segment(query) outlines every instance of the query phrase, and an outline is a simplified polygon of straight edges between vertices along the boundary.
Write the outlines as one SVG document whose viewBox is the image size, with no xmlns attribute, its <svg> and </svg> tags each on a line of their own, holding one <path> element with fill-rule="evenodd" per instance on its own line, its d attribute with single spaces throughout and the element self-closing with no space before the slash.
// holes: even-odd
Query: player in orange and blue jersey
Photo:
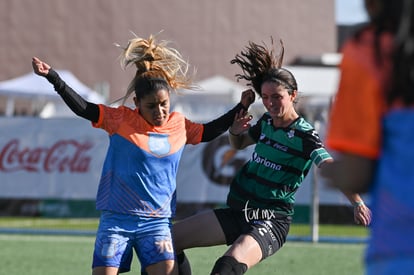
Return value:
<svg viewBox="0 0 414 275">
<path fill-rule="evenodd" d="M 134 63 L 137 68 L 137 74 L 129 86 L 126 98 L 134 92 L 135 110 L 122 105 L 116 108 L 103 105 L 97 105 L 86 101 L 70 88 L 49 65 L 34 56 L 32 63 L 35 73 L 47 78 L 68 106 L 79 116 L 91 121 L 94 127 L 104 129 L 109 135 L 110 142 L 103 168 L 97 195 L 96 204 L 97 209 L 102 211 L 96 239 L 93 261 L 93 274 L 116 274 L 129 271 L 134 249 L 141 263 L 142 273 L 151 274 L 173 274 L 177 272 L 174 262 L 175 256 L 171 235 L 171 218 L 175 215 L 176 199 L 176 176 L 180 159 L 185 145 L 209 141 L 223 133 L 229 128 L 237 114 L 244 114 L 254 99 L 254 93 L 250 90 L 243 92 L 241 102 L 231 110 L 217 119 L 205 124 L 194 123 L 177 112 L 170 113 L 170 92 L 179 88 L 191 88 L 191 81 L 185 76 L 187 65 L 176 50 L 167 47 L 165 41 L 157 45 L 152 35 L 148 40 L 137 38 L 130 40 L 121 58 L 124 66 Z"/>
<path fill-rule="evenodd" d="M 323 174 L 331 179 L 332 184 L 343 190 L 369 192 L 371 200 L 370 206 L 373 214 L 369 240 L 365 257 L 366 271 L 367 275 L 414 274 L 414 201 L 412 197 L 414 190 L 414 170 L 412 166 L 414 151 L 412 144 L 414 137 L 414 27 L 414 3 L 410 0 L 365 0 L 366 8 L 371 21 L 346 42 L 342 50 L 343 56 L 341 64 L 341 78 L 338 91 L 331 111 L 327 136 L 327 146 L 338 153 L 338 161 L 325 169 Z"/>
</svg>

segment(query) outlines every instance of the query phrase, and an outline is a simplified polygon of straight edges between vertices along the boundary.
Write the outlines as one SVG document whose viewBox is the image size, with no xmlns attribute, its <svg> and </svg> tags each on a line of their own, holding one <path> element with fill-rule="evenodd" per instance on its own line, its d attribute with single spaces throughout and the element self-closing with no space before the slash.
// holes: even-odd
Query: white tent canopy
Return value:
<svg viewBox="0 0 414 275">
<path fill-rule="evenodd" d="M 340 73 L 339 68 L 335 67 L 307 66 L 286 66 L 285 68 L 289 70 L 295 76 L 298 86 L 299 98 L 298 103 L 296 106 L 302 113 L 312 117 L 311 119 L 321 119 L 326 120 L 329 106 L 338 88 Z"/>
<path fill-rule="evenodd" d="M 236 82 L 221 76 L 213 76 L 213 77 L 203 80 L 196 84 L 202 89 L 195 91 L 181 91 L 180 94 L 172 98 L 172 106 L 174 110 L 183 113 L 193 120 L 203 122 L 213 119 L 229 110 L 233 106 L 240 101 L 242 91 L 249 88 Z M 286 66 L 285 68 L 292 72 L 296 79 L 298 84 L 299 94 L 299 103 L 303 103 L 308 108 L 319 107 L 328 105 L 332 97 L 336 92 L 339 79 L 339 69 L 335 67 L 297 66 Z M 256 101 L 250 110 L 253 114 L 264 112 L 263 106 L 257 96 Z"/>
<path fill-rule="evenodd" d="M 340 74 L 338 67 L 327 67 L 305 66 L 286 66 L 285 68 L 291 72 L 295 77 L 298 85 L 299 93 L 304 96 L 314 96 L 325 97 L 329 98 L 334 95 L 337 89 Z"/>
<path fill-rule="evenodd" d="M 174 111 L 178 111 L 184 114 L 194 121 L 201 122 L 205 122 L 215 118 L 219 115 L 224 113 L 230 109 L 234 104 L 240 100 L 241 92 L 246 88 L 238 83 L 230 80 L 222 76 L 213 76 L 213 77 L 203 80 L 197 83 L 199 89 L 194 91 L 192 90 L 185 90 L 179 91 L 178 95 L 172 97 L 171 107 Z"/>
<path fill-rule="evenodd" d="M 31 72 L 27 74 L 8 80 L 0 82 L 0 96 L 5 96 L 7 99 L 6 116 L 12 116 L 14 109 L 14 103 L 16 99 L 26 99 L 32 101 L 34 105 L 41 103 L 45 105 L 46 113 L 43 117 L 56 116 L 66 116 L 70 114 L 70 112 L 54 89 L 54 88 L 46 79 Z M 79 94 L 88 101 L 96 103 L 102 103 L 105 101 L 103 97 L 96 92 L 85 85 L 76 78 L 70 71 L 64 70 L 56 70 L 62 79 Z"/>
<path fill-rule="evenodd" d="M 245 86 L 221 76 L 214 76 L 197 83 L 201 90 L 193 91 L 180 91 L 181 95 L 172 97 L 172 109 L 182 112 L 195 121 L 207 121 L 216 117 L 220 114 L 225 112 L 240 100 L 241 92 L 248 87 Z M 30 100 L 34 106 L 41 106 L 41 111 L 38 116 L 45 117 L 52 117 L 73 116 L 73 114 L 54 90 L 53 86 L 44 78 L 36 75 L 33 72 L 13 79 L 0 82 L 0 96 L 7 97 L 6 116 L 12 116 L 14 111 L 15 100 L 24 98 Z M 306 105 L 325 105 L 335 93 L 337 88 L 339 77 L 339 68 L 333 67 L 291 66 L 285 67 L 293 73 L 297 81 L 299 89 L 300 97 L 307 97 Z M 64 70 L 57 70 L 62 79 L 86 100 L 96 103 L 104 103 L 105 101 L 103 97 L 79 81 L 70 71 Z"/>
</svg>

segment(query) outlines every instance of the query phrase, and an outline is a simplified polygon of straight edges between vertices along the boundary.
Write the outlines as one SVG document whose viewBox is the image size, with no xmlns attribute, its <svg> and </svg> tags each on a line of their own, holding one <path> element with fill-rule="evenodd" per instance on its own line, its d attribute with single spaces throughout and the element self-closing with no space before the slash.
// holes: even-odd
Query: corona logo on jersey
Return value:
<svg viewBox="0 0 414 275">
<path fill-rule="evenodd" d="M 202 164 L 203 170 L 205 174 L 214 184 L 223 185 L 229 185 L 235 174 L 243 165 L 249 158 L 252 152 L 246 148 L 245 150 L 239 150 L 233 149 L 230 145 L 228 140 L 228 136 L 224 135 L 215 139 L 209 143 L 204 147 L 203 154 Z"/>
</svg>

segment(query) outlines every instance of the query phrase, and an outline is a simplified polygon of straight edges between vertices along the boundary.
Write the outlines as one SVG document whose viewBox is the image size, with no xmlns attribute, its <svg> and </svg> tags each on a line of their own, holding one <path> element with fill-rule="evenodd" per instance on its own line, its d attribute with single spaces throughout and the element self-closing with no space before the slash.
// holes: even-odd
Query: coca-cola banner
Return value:
<svg viewBox="0 0 414 275">
<path fill-rule="evenodd" d="M 45 119 L 26 117 L 19 118 L 0 118 L 1 133 L 0 138 L 0 198 L 20 198 L 43 199 L 51 198 L 72 199 L 95 199 L 98 184 L 102 166 L 108 144 L 108 135 L 102 130 L 93 128 L 88 121 L 78 118 Z"/>
<path fill-rule="evenodd" d="M 0 199 L 56 199 L 79 200 L 95 200 L 99 179 L 109 140 L 106 132 L 100 129 L 93 128 L 88 121 L 78 118 L 43 119 L 41 118 L 0 118 Z M 177 202 L 182 203 L 225 203 L 229 185 L 235 173 L 251 156 L 253 146 L 237 151 L 230 147 L 227 135 L 223 135 L 210 142 L 197 145 L 187 145 L 183 153 L 177 177 Z M 320 204 L 348 204 L 346 198 L 339 192 L 328 187 L 318 178 L 318 189 Z M 297 194 L 297 204 L 309 204 L 311 200 L 311 183 L 314 178 L 311 171 Z"/>
</svg>

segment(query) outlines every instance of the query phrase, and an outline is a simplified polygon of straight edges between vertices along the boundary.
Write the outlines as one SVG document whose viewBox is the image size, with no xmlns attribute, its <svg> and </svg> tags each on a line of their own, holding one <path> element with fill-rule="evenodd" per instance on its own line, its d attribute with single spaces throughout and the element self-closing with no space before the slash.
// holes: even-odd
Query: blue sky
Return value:
<svg viewBox="0 0 414 275">
<path fill-rule="evenodd" d="M 359 23 L 367 21 L 368 19 L 364 6 L 364 0 L 335 0 L 336 5 L 335 6 L 336 20 L 337 24 L 344 25 L 350 25 Z"/>
</svg>

